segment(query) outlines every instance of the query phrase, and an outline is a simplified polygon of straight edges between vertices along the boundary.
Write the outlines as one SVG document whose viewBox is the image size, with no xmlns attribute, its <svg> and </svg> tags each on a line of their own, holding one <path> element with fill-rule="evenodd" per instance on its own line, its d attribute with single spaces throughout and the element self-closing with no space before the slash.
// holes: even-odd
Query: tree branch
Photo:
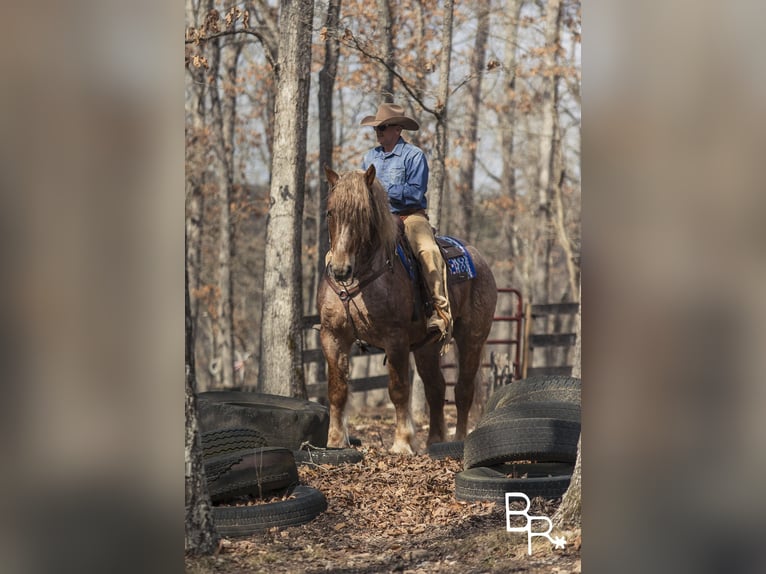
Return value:
<svg viewBox="0 0 766 574">
<path fill-rule="evenodd" d="M 240 34 L 250 35 L 256 37 L 264 48 L 266 58 L 271 66 L 276 70 L 276 62 L 274 56 L 271 51 L 268 41 L 262 33 L 257 30 L 250 28 L 245 29 L 234 29 L 217 32 L 208 35 L 204 35 L 200 31 L 192 35 L 195 37 L 187 37 L 184 44 L 194 44 L 198 45 L 207 41 L 223 37 L 234 36 Z"/>
<path fill-rule="evenodd" d="M 379 63 L 384 67 L 398 79 L 402 86 L 407 92 L 420 106 L 425 111 L 433 115 L 437 120 L 441 120 L 441 113 L 427 106 L 411 87 L 406 79 L 400 74 L 381 57 L 368 51 L 362 44 L 356 36 L 346 29 L 345 33 L 341 36 L 339 33 L 339 40 L 345 45 L 349 47 L 354 48 L 366 57 Z"/>
<path fill-rule="evenodd" d="M 485 172 L 488 177 L 500 185 L 502 183 L 500 178 L 491 171 L 489 169 L 477 154 L 476 160 L 479 165 Z"/>
</svg>

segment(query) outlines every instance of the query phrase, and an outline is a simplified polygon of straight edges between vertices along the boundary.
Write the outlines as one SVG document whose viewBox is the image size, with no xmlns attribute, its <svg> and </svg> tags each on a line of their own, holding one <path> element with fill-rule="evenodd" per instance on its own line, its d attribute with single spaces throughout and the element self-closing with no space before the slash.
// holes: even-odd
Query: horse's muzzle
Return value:
<svg viewBox="0 0 766 574">
<path fill-rule="evenodd" d="M 351 265 L 338 266 L 340 267 L 331 266 L 332 275 L 336 281 L 341 282 L 347 282 L 352 278 L 353 270 Z"/>
</svg>

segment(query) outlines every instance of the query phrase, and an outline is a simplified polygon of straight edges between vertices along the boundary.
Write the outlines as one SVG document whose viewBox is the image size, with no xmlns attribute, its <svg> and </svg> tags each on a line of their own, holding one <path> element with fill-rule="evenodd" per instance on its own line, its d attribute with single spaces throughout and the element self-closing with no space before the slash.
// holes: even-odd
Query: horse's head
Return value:
<svg viewBox="0 0 766 574">
<path fill-rule="evenodd" d="M 383 245 L 388 250 L 395 243 L 395 230 L 388 205 L 388 196 L 376 176 L 375 166 L 371 165 L 366 171 L 352 171 L 339 174 L 325 166 L 325 173 L 331 189 L 328 196 L 327 211 L 327 220 L 330 239 L 330 255 L 329 264 L 332 275 L 338 282 L 349 282 L 358 273 L 357 264 L 368 263 L 374 249 Z"/>
</svg>

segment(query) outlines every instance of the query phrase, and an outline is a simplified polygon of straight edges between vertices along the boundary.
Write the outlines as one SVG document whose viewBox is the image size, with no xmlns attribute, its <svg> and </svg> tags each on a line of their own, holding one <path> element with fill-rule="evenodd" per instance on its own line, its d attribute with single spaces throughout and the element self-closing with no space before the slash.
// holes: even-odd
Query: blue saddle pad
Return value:
<svg viewBox="0 0 766 574">
<path fill-rule="evenodd" d="M 472 279 L 476 277 L 476 273 L 474 263 L 464 244 L 457 239 L 449 236 L 437 236 L 436 238 L 447 267 L 448 278 L 452 279 L 455 282 Z M 407 255 L 401 245 L 397 244 L 397 253 L 401 261 L 412 280 L 416 275 L 414 264 Z"/>
<path fill-rule="evenodd" d="M 448 236 L 437 236 L 437 243 L 441 250 L 447 266 L 448 276 L 452 277 L 455 281 L 460 281 L 472 279 L 476 277 L 476 272 L 473 260 L 470 255 L 464 244 L 456 238 Z"/>
</svg>

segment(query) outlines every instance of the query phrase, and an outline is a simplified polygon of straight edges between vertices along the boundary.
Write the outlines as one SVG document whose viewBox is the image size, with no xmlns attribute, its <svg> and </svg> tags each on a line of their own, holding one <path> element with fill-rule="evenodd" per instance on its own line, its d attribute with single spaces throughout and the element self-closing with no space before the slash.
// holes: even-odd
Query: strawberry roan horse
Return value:
<svg viewBox="0 0 766 574">
<path fill-rule="evenodd" d="M 339 174 L 327 168 L 325 172 L 330 185 L 327 214 L 331 252 L 325 280 L 319 282 L 317 301 L 321 327 L 320 334 L 322 348 L 328 364 L 328 396 L 330 407 L 329 447 L 340 447 L 348 445 L 344 414 L 348 394 L 349 354 L 355 341 L 360 340 L 385 350 L 389 375 L 388 392 L 395 407 L 396 427 L 392 452 L 411 454 L 414 430 L 410 414 L 409 353 L 413 351 L 418 372 L 423 381 L 430 412 L 430 426 L 427 445 L 445 440 L 446 428 L 444 417 L 445 381 L 439 365 L 441 343 L 422 343 L 427 338 L 424 312 L 417 313 L 417 320 L 413 321 L 415 300 L 409 274 L 395 253 L 398 229 L 396 217 L 390 213 L 387 194 L 375 176 L 374 165 L 366 171 L 352 171 Z M 462 440 L 466 435 L 469 410 L 473 401 L 475 377 L 480 364 L 484 344 L 491 328 L 497 296 L 495 280 L 487 263 L 475 248 L 468 246 L 476 272 L 475 279 L 449 285 L 449 297 L 454 322 L 453 337 L 458 349 L 459 373 L 455 394 L 458 416 L 454 440 Z"/>
</svg>

